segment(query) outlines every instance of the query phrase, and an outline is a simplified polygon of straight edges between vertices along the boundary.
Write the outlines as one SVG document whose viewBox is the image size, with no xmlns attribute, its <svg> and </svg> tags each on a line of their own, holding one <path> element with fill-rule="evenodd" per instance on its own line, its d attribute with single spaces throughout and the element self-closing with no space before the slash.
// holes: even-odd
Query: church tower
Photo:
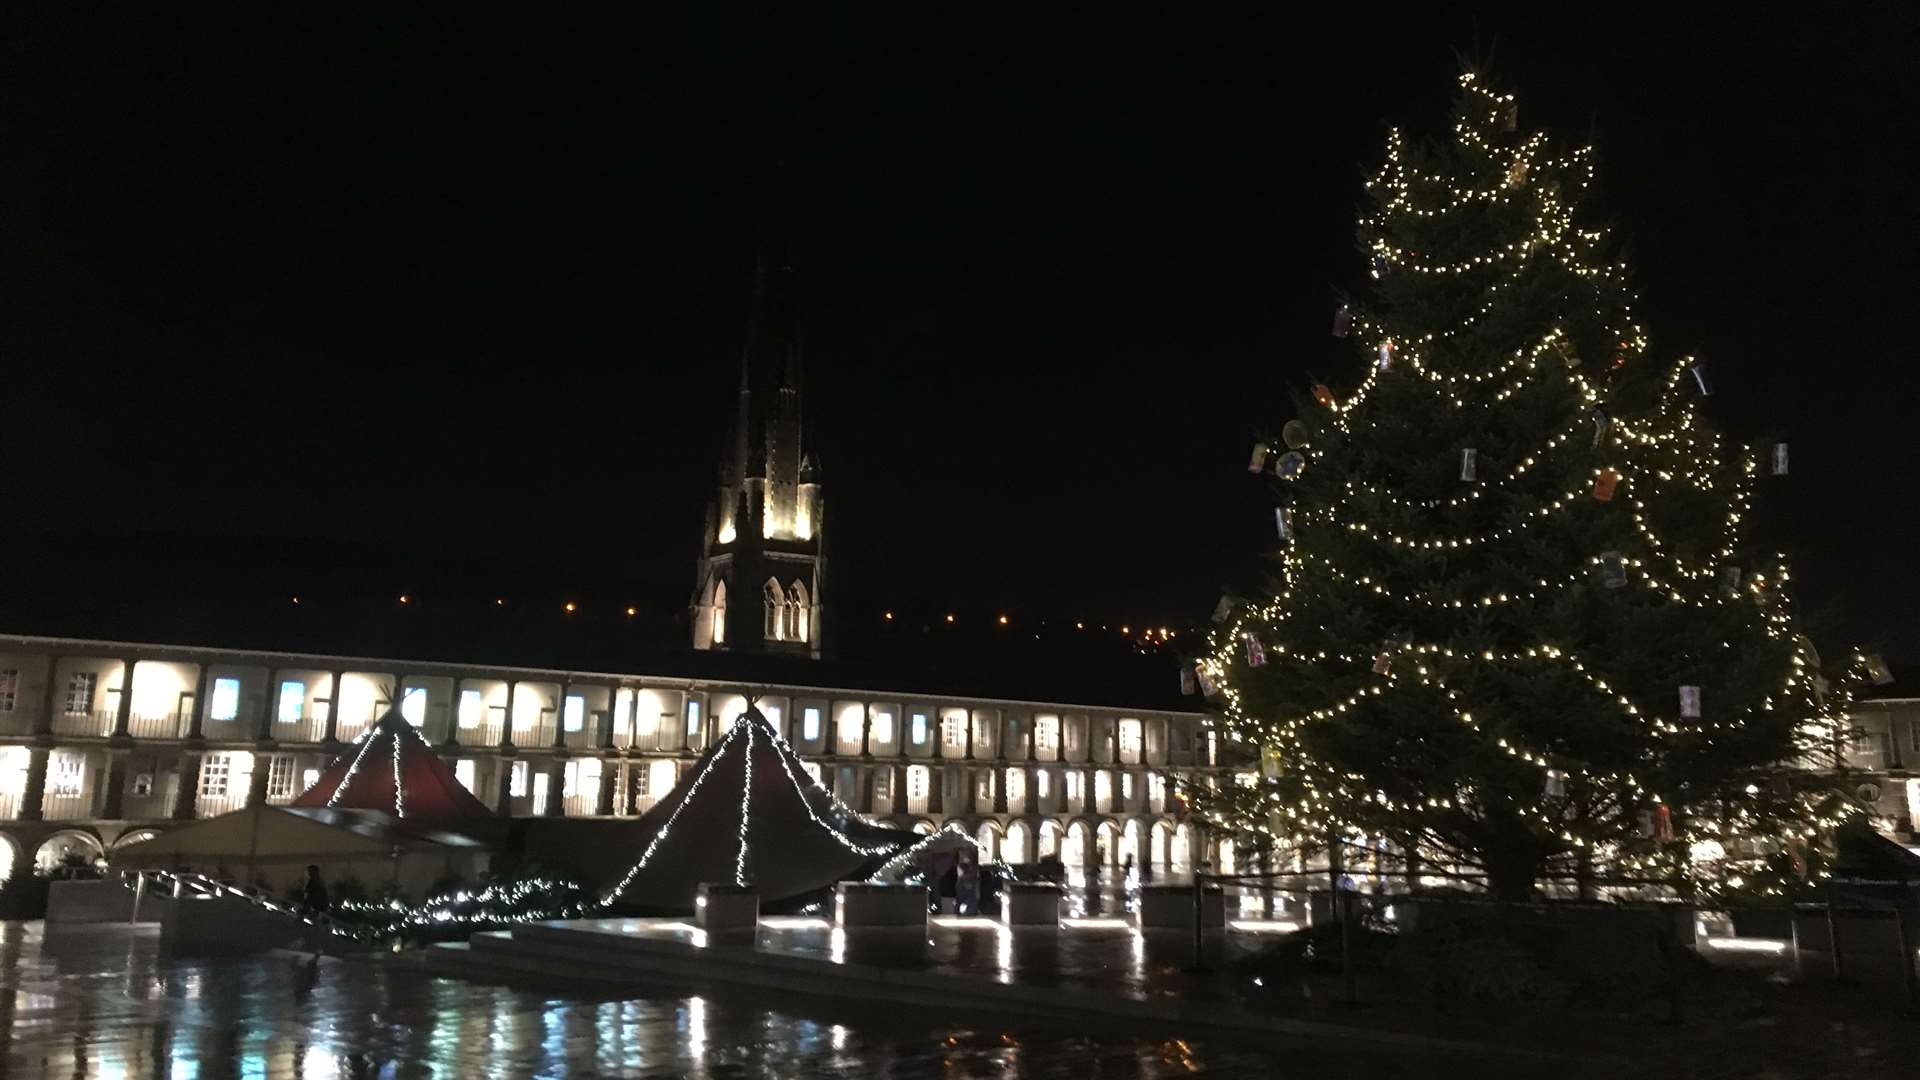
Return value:
<svg viewBox="0 0 1920 1080">
<path fill-rule="evenodd" d="M 821 656 L 824 605 L 823 502 L 817 468 L 804 438 L 801 403 L 801 355 L 795 273 L 785 258 L 770 263 L 763 259 L 756 270 L 740 372 L 737 409 L 729 455 L 722 463 L 717 494 L 707 513 L 692 608 L 693 648 Z"/>
</svg>

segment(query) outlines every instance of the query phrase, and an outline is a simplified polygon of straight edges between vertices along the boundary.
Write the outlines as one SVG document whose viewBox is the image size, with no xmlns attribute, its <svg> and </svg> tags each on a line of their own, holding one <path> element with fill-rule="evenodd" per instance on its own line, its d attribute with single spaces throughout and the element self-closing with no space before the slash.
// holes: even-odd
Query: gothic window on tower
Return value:
<svg viewBox="0 0 1920 1080">
<path fill-rule="evenodd" d="M 764 640 L 773 641 L 786 640 L 786 629 L 789 622 L 784 592 L 776 580 L 770 579 L 764 584 Z"/>
<path fill-rule="evenodd" d="M 786 639 L 799 642 L 809 641 L 811 603 L 809 592 L 804 583 L 796 580 L 792 585 L 790 591 L 790 601 L 787 607 L 787 624 Z"/>
<path fill-rule="evenodd" d="M 713 584 L 711 609 L 712 613 L 711 632 L 711 641 L 716 647 L 725 643 L 726 611 L 726 585 L 724 580 L 716 578 Z"/>
</svg>

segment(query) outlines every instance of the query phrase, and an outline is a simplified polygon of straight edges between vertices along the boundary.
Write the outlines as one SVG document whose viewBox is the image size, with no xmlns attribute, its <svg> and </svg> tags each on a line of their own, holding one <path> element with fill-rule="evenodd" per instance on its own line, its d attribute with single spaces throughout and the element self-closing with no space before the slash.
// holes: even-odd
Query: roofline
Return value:
<svg viewBox="0 0 1920 1080">
<path fill-rule="evenodd" d="M 992 704 L 1067 709 L 1147 713 L 1208 719 L 1207 712 L 1149 707 L 1118 706 L 1024 699 L 1012 699 L 962 694 L 932 694 L 922 691 L 906 691 L 743 680 L 729 680 L 680 675 L 674 676 L 527 667 L 381 657 L 239 649 L 221 647 L 13 634 L 0 634 L 0 643 L 62 647 L 78 646 L 93 649 L 128 649 L 210 654 L 243 658 L 308 660 L 349 659 L 370 664 L 404 666 L 425 674 L 435 668 L 464 668 L 516 674 L 582 676 L 589 678 L 686 684 L 689 690 L 699 684 L 731 686 L 740 689 L 771 689 L 811 691 L 826 695 L 898 697 L 904 701 L 930 697 L 945 697 Z M 321 669 L 328 664 L 314 664 Z"/>
</svg>

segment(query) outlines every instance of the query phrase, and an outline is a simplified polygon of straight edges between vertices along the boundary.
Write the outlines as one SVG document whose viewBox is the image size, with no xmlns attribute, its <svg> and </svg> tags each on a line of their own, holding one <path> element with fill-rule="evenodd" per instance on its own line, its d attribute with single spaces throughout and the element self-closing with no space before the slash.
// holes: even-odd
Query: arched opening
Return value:
<svg viewBox="0 0 1920 1080">
<path fill-rule="evenodd" d="M 785 634 L 788 618 L 785 593 L 776 580 L 769 578 L 763 586 L 763 639 L 771 641 L 785 640 Z"/>
<path fill-rule="evenodd" d="M 0 834 L 0 886 L 4 886 L 11 878 L 21 863 L 21 849 L 11 836 Z"/>
<path fill-rule="evenodd" d="M 1047 819 L 1040 824 L 1038 832 L 1038 844 L 1037 855 L 1041 860 L 1050 857 L 1061 858 L 1062 827 L 1058 821 Z"/>
<path fill-rule="evenodd" d="M 917 819 L 912 826 L 912 830 L 916 833 L 923 835 L 932 835 L 936 830 L 935 826 L 930 820 L 924 819 Z"/>
<path fill-rule="evenodd" d="M 77 831 L 63 831 L 48 837 L 40 846 L 35 855 L 35 869 L 43 874 L 95 866 L 103 856 L 104 850 L 99 840 L 90 834 Z"/>
<path fill-rule="evenodd" d="M 1173 830 L 1169 846 L 1168 869 L 1174 872 L 1188 872 L 1191 868 L 1191 827 L 1183 822 Z"/>
<path fill-rule="evenodd" d="M 1234 841 L 1230 838 L 1222 838 L 1218 843 L 1217 872 L 1223 874 L 1231 874 L 1236 873 L 1236 851 Z"/>
<path fill-rule="evenodd" d="M 1155 823 L 1149 833 L 1149 848 L 1152 856 L 1151 860 L 1156 872 L 1165 873 L 1171 869 L 1172 857 L 1171 849 L 1173 834 L 1173 829 L 1169 823 L 1163 820 Z"/>
<path fill-rule="evenodd" d="M 808 642 L 810 635 L 811 600 L 809 591 L 803 582 L 797 580 L 792 583 L 789 592 L 790 598 L 787 608 L 787 640 L 799 642 Z"/>
<path fill-rule="evenodd" d="M 1125 866 L 1130 862 L 1137 867 L 1145 860 L 1141 849 L 1142 829 L 1139 819 L 1132 819 L 1127 821 L 1121 833 L 1116 853 L 1116 861 L 1118 865 Z"/>
<path fill-rule="evenodd" d="M 130 845 L 152 839 L 160 835 L 160 831 L 155 829 L 136 829 L 123 834 L 114 841 L 111 849 L 116 853 Z"/>
<path fill-rule="evenodd" d="M 1028 861 L 1029 853 L 1029 829 L 1025 823 L 1016 821 L 1007 826 L 1001 857 L 1010 864 L 1020 864 Z"/>
<path fill-rule="evenodd" d="M 727 590 L 724 579 L 716 578 L 713 584 L 711 604 L 711 643 L 716 646 L 723 645 L 725 641 Z"/>
<path fill-rule="evenodd" d="M 1061 860 L 1068 868 L 1076 868 L 1085 864 L 1087 852 L 1087 844 L 1089 832 L 1085 822 L 1076 820 L 1066 830 L 1065 841 L 1060 854 Z"/>
<path fill-rule="evenodd" d="M 1118 865 L 1120 861 L 1119 845 L 1120 830 L 1117 824 L 1110 820 L 1101 822 L 1096 832 L 1096 845 L 1095 858 L 1109 866 Z"/>
<path fill-rule="evenodd" d="M 981 862 L 987 862 L 1002 857 L 1003 848 L 999 826 L 994 822 L 988 821 L 981 824 L 976 835 Z"/>
</svg>

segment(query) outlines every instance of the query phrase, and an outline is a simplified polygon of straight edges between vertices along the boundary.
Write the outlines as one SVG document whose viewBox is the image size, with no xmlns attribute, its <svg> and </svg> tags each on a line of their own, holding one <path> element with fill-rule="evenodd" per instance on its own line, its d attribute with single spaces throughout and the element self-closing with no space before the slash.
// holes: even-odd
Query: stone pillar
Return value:
<svg viewBox="0 0 1920 1080">
<path fill-rule="evenodd" d="M 272 738 L 272 725 L 276 714 L 279 688 L 279 669 L 269 667 L 267 671 L 266 683 L 261 711 L 256 721 L 253 737 L 257 740 L 267 740 Z"/>
<path fill-rule="evenodd" d="M 504 751 L 511 751 L 514 747 L 513 732 L 518 684 L 517 680 L 507 679 L 508 692 L 499 747 Z"/>
<path fill-rule="evenodd" d="M 446 715 L 446 728 L 442 745 L 450 748 L 458 745 L 459 712 L 463 679 L 454 676 L 450 685 L 450 695 Z"/>
<path fill-rule="evenodd" d="M 567 755 L 563 751 L 553 754 L 549 760 L 546 771 L 547 779 L 547 800 L 543 812 L 545 816 L 564 816 L 566 795 L 564 788 L 565 766 L 567 762 Z"/>
<path fill-rule="evenodd" d="M 56 654 L 49 657 L 46 683 L 43 689 L 43 700 L 41 712 L 35 719 L 34 734 L 39 735 L 51 734 L 54 729 L 54 721 L 59 700 L 57 688 L 60 656 Z M 38 804 L 36 801 L 36 818 Z"/>
<path fill-rule="evenodd" d="M 945 789 L 949 771 L 944 764 L 937 762 L 929 767 L 928 804 L 928 813 L 945 814 Z"/>
<path fill-rule="evenodd" d="M 134 674 L 137 663 L 136 659 L 128 658 L 123 660 L 123 671 L 120 692 L 114 724 L 111 735 L 116 739 L 125 739 L 129 737 Z M 115 817 L 119 815 L 108 815 Z"/>
<path fill-rule="evenodd" d="M 338 732 L 344 693 L 344 671 L 337 670 L 330 673 L 331 682 L 327 714 L 321 741 L 328 747 L 337 747 L 339 743 Z"/>
<path fill-rule="evenodd" d="M 198 667 L 194 689 L 192 693 L 192 705 L 188 723 L 187 740 L 203 740 L 203 722 L 207 710 L 206 696 L 210 664 L 202 663 Z"/>
<path fill-rule="evenodd" d="M 619 758 L 609 759 L 602 756 L 598 790 L 596 794 L 595 814 L 601 816 L 611 816 L 614 811 L 616 791 L 616 783 L 624 763 Z M 609 713 L 609 732 L 611 729 L 611 713 Z"/>
<path fill-rule="evenodd" d="M 251 773 L 246 803 L 248 807 L 258 806 L 266 802 L 268 783 L 273 755 L 265 750 L 256 750 L 253 759 L 253 769 Z"/>
<path fill-rule="evenodd" d="M 502 752 L 496 759 L 497 774 L 494 812 L 501 817 L 507 817 L 511 815 L 513 767 L 517 760 L 512 745 L 509 741 L 503 745 Z M 511 728 L 510 717 L 508 727 Z"/>
<path fill-rule="evenodd" d="M 128 754 L 122 750 L 109 750 L 107 771 L 103 786 L 103 795 L 99 817 L 114 820 L 124 817 L 124 799 L 128 769 Z"/>
<path fill-rule="evenodd" d="M 614 731 L 618 701 L 622 688 L 619 684 L 609 686 L 608 704 L 604 715 L 605 719 L 596 744 L 601 750 L 612 750 L 615 744 Z M 635 700 L 636 708 L 638 699 L 636 693 Z M 632 709 L 630 709 L 630 723 L 632 716 Z"/>
<path fill-rule="evenodd" d="M 871 716 L 870 703 L 862 701 L 861 756 L 866 759 L 871 759 Z"/>
<path fill-rule="evenodd" d="M 197 804 L 198 784 L 202 760 L 202 754 L 190 751 L 182 754 L 178 771 L 178 781 L 168 816 L 177 821 L 194 819 Z"/>
<path fill-rule="evenodd" d="M 1028 716 L 1027 729 L 1025 739 L 1025 752 L 1024 759 L 1030 763 L 1037 760 L 1036 747 L 1037 717 L 1031 712 Z"/>
<path fill-rule="evenodd" d="M 51 752 L 49 746 L 32 746 L 29 750 L 29 761 L 19 809 L 19 820 L 38 821 L 44 818 L 44 802 Z"/>
<path fill-rule="evenodd" d="M 1004 814 L 1008 812 L 1008 802 L 1007 783 L 1008 769 L 1002 758 L 1002 762 L 993 768 L 994 784 L 992 811 L 997 814 Z"/>
<path fill-rule="evenodd" d="M 568 700 L 573 684 L 570 676 L 564 679 L 560 687 L 555 709 L 555 730 L 551 746 L 557 749 L 566 747 L 565 714 Z M 583 726 L 585 723 L 583 702 Z"/>
<path fill-rule="evenodd" d="M 1110 760 L 1117 765 L 1121 763 L 1121 753 L 1119 732 L 1120 722 L 1118 718 L 1111 718 L 1108 725 L 1109 737 Z"/>
<path fill-rule="evenodd" d="M 966 725 L 966 742 L 964 759 L 971 761 L 975 756 L 974 748 L 975 740 L 975 710 L 969 706 L 967 710 Z"/>
</svg>

